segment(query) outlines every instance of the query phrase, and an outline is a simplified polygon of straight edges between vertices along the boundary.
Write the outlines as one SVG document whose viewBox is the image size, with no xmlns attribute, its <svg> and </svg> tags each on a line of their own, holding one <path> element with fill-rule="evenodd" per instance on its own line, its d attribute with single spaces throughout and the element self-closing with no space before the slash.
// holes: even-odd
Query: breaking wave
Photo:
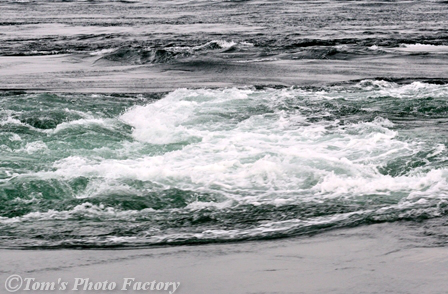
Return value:
<svg viewBox="0 0 448 294">
<path fill-rule="evenodd" d="M 417 81 L 403 84 L 382 80 L 364 80 L 355 83 L 319 88 L 245 89 L 179 89 L 157 100 L 141 96 L 20 94 L 2 97 L 0 116 L 0 152 L 3 159 L 0 168 L 0 244 L 4 247 L 134 247 L 167 244 L 188 244 L 286 237 L 319 232 L 336 228 L 394 221 L 415 221 L 446 216 L 448 207 L 447 143 L 444 137 L 448 115 L 448 86 Z"/>
</svg>

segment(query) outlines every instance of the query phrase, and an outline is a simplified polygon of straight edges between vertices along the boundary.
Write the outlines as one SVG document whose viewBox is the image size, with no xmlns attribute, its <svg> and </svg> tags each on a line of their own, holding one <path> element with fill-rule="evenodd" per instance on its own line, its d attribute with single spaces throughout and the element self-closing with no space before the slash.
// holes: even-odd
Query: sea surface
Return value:
<svg viewBox="0 0 448 294">
<path fill-rule="evenodd" d="M 134 91 L 115 93 L 109 90 L 86 91 L 80 86 L 67 91 L 15 88 L 0 81 L 0 178 L 0 248 L 128 248 L 170 245 L 215 243 L 282 238 L 314 234 L 336 229 L 390 222 L 405 222 L 422 228 L 422 245 L 431 236 L 431 245 L 444 246 L 448 245 L 448 73 L 434 76 L 428 72 L 444 73 L 444 68 L 434 67 L 403 77 L 399 71 L 388 71 L 386 64 L 379 75 L 371 68 L 368 78 L 331 83 L 322 80 L 318 85 L 250 84 L 223 88 L 212 84 L 208 87 L 182 87 L 163 92 Z M 226 81 L 226 67 L 248 69 L 247 75 L 271 77 L 271 64 L 312 64 L 337 67 L 340 61 L 356 70 L 360 64 L 380 60 L 399 61 L 404 65 L 418 60 L 420 68 L 425 68 L 425 62 L 446 64 L 448 58 L 447 1 L 223 1 L 143 1 L 89 1 L 13 0 L 0 2 L 0 71 L 10 70 L 6 61 L 22 62 L 56 56 L 68 65 L 89 61 L 89 71 L 107 68 L 109 72 L 126 76 L 129 69 L 138 70 L 142 78 L 146 71 L 177 66 L 187 75 L 202 71 Z M 42 63 L 42 70 L 47 70 L 51 63 Z M 80 68 L 70 76 L 83 74 Z"/>
</svg>

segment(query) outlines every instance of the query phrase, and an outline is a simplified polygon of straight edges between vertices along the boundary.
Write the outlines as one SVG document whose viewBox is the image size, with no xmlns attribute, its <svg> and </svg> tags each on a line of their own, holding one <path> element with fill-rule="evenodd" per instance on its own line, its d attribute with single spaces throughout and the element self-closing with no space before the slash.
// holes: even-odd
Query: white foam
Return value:
<svg viewBox="0 0 448 294">
<path fill-rule="evenodd" d="M 67 122 L 64 122 L 57 125 L 55 129 L 44 130 L 48 133 L 56 134 L 64 130 L 69 129 L 75 127 L 80 127 L 99 126 L 104 128 L 113 129 L 113 125 L 115 121 L 113 119 L 92 118 L 88 118 L 84 119 L 80 119 Z"/>
<path fill-rule="evenodd" d="M 0 125 L 2 126 L 10 124 L 23 125 L 24 125 L 21 121 L 17 119 L 10 116 L 9 116 L 5 119 L 1 121 L 0 120 Z"/>
<path fill-rule="evenodd" d="M 218 40 L 214 40 L 199 46 L 193 47 L 193 50 L 200 50 L 204 48 L 206 48 L 211 44 L 216 44 L 223 49 L 227 49 L 232 47 L 233 46 L 237 45 L 237 43 L 233 41 Z M 247 42 L 246 44 L 248 44 Z"/>
<path fill-rule="evenodd" d="M 22 141 L 22 139 L 19 135 L 14 133 L 14 134 L 11 135 L 10 140 L 11 141 Z"/>
<path fill-rule="evenodd" d="M 40 141 L 34 141 L 36 142 L 32 142 L 28 143 L 23 147 L 19 149 L 15 150 L 15 152 L 25 152 L 29 154 L 35 153 L 41 151 L 48 150 L 48 148 L 46 144 L 44 142 Z"/>
<path fill-rule="evenodd" d="M 90 55 L 95 56 L 105 55 L 106 54 L 111 53 L 117 50 L 119 48 L 112 48 L 108 49 L 104 49 L 97 51 L 96 51 L 89 53 Z"/>
<path fill-rule="evenodd" d="M 144 106 L 134 106 L 119 117 L 121 121 L 133 127 L 133 137 L 141 143 L 154 145 L 183 144 L 181 149 L 175 148 L 168 152 L 153 154 L 142 154 L 124 159 L 73 156 L 55 162 L 53 166 L 54 171 L 42 172 L 38 176 L 72 178 L 82 176 L 98 178 L 79 197 L 85 198 L 103 194 L 117 189 L 125 193 L 139 193 L 122 184 L 123 179 L 151 181 L 154 191 L 173 188 L 221 195 L 222 199 L 244 203 L 270 203 L 274 204 L 339 197 L 356 197 L 364 195 L 420 195 L 419 197 L 429 197 L 429 191 L 445 184 L 440 177 L 417 169 L 411 173 L 394 177 L 380 173 L 378 169 L 386 162 L 400 156 L 411 156 L 418 150 L 430 148 L 432 156 L 438 156 L 445 151 L 443 146 L 428 146 L 417 140 L 409 141 L 400 139 L 391 120 L 379 117 L 371 121 L 338 125 L 337 121 L 322 121 L 310 124 L 300 109 L 286 110 L 281 106 L 297 103 L 297 99 L 334 99 L 335 94 L 328 91 L 312 92 L 291 89 L 256 91 L 250 89 L 202 90 L 191 90 L 181 89 L 168 94 L 165 98 Z M 401 100 L 403 93 L 426 91 L 431 87 L 421 83 L 398 87 L 377 83 L 382 86 L 372 91 L 385 91 Z M 198 209 L 205 204 L 197 203 L 189 205 L 193 209 Z M 82 119 L 76 123 L 87 123 Z"/>
<path fill-rule="evenodd" d="M 398 50 L 402 51 L 413 52 L 422 52 L 441 53 L 448 53 L 448 46 L 444 45 L 438 45 L 422 44 L 416 43 L 418 44 L 404 44 L 400 46 Z"/>
<path fill-rule="evenodd" d="M 209 49 L 211 45 L 217 44 L 220 49 L 228 49 L 232 47 L 237 46 L 241 48 L 249 48 L 255 46 L 251 43 L 247 42 L 240 42 L 238 43 L 233 41 L 219 40 L 213 40 L 211 41 L 201 45 L 190 47 L 177 47 L 179 46 L 164 48 L 167 50 L 175 52 L 186 53 L 192 53 L 206 49 Z M 147 48 L 148 51 L 152 48 Z"/>
<path fill-rule="evenodd" d="M 138 211 L 132 210 L 128 210 L 122 211 L 111 207 L 107 207 L 102 204 L 97 205 L 87 202 L 75 206 L 71 210 L 59 211 L 51 209 L 44 212 L 32 212 L 20 217 L 8 218 L 0 218 L 0 223 L 14 223 L 26 221 L 59 220 L 65 220 L 73 218 L 78 218 L 81 216 L 86 219 L 91 218 L 101 218 L 111 220 L 111 219 L 122 220 L 130 220 L 131 218 L 147 214 L 155 211 L 150 208 Z"/>
</svg>

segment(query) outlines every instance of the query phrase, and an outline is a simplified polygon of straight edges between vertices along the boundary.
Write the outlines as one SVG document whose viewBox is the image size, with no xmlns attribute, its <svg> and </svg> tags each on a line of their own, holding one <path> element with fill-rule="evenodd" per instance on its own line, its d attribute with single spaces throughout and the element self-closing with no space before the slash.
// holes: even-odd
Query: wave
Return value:
<svg viewBox="0 0 448 294">
<path fill-rule="evenodd" d="M 0 170 L 0 228 L 9 237 L 0 239 L 0 246 L 53 248 L 58 247 L 131 247 L 222 242 L 286 237 L 319 232 L 331 229 L 379 222 L 418 221 L 446 216 L 448 204 L 448 171 L 446 167 L 448 156 L 444 135 L 448 112 L 446 84 L 411 81 L 364 80 L 324 87 L 306 88 L 178 89 L 157 100 L 131 96 L 20 94 L 2 99 L 0 154 L 3 158 Z M 38 113 L 50 113 L 62 119 L 44 128 L 28 125 L 26 117 L 33 117 Z"/>
<path fill-rule="evenodd" d="M 259 43 L 252 40 L 236 42 L 218 41 L 213 41 L 197 46 L 167 46 L 159 48 L 140 48 L 124 47 L 104 56 L 96 62 L 105 60 L 127 64 L 170 63 L 185 59 L 214 58 L 212 59 L 234 62 L 267 62 L 275 60 L 311 59 L 320 60 L 348 60 L 358 58 L 391 55 L 426 55 L 431 54 L 442 55 L 448 52 L 447 46 L 429 42 L 423 44 L 401 43 L 405 40 L 392 40 L 388 42 L 371 39 L 360 39 L 308 40 L 304 39 L 293 43 L 289 42 L 270 44 Z"/>
<path fill-rule="evenodd" d="M 26 38 L 9 40 L 0 46 L 0 55 L 7 56 L 30 56 L 68 54 L 76 54 L 82 58 L 97 57 L 95 63 L 99 65 L 114 63 L 135 65 L 148 64 L 160 64 L 173 63 L 187 59 L 202 59 L 209 58 L 229 62 L 268 62 L 274 60 L 314 59 L 319 60 L 349 60 L 359 58 L 383 56 L 403 56 L 428 55 L 438 58 L 443 58 L 448 51 L 446 39 L 442 36 L 434 36 L 430 38 L 423 36 L 415 36 L 407 39 L 403 38 L 374 38 L 368 37 L 324 39 L 301 38 L 301 36 L 272 38 L 263 37 L 255 38 L 246 38 L 238 36 L 231 36 L 227 39 L 212 40 L 201 44 L 196 40 L 185 39 L 177 40 L 145 40 L 140 36 L 136 40 L 129 39 L 127 28 L 122 28 L 120 32 L 114 33 L 105 33 L 100 31 L 96 34 L 82 34 L 66 36 L 42 36 L 42 38 Z M 70 32 L 79 28 L 73 28 L 62 26 L 59 30 Z"/>
<path fill-rule="evenodd" d="M 161 48 L 133 48 L 127 47 L 119 49 L 98 59 L 96 62 L 100 62 L 105 60 L 110 61 L 128 64 L 165 63 L 169 63 L 175 60 L 190 57 L 195 57 L 219 50 L 220 53 L 231 52 L 238 50 L 238 48 L 250 47 L 252 45 L 248 43 L 241 43 L 229 42 L 221 40 L 217 40 L 215 41 L 211 41 L 201 45 L 195 46 L 169 46 Z"/>
</svg>

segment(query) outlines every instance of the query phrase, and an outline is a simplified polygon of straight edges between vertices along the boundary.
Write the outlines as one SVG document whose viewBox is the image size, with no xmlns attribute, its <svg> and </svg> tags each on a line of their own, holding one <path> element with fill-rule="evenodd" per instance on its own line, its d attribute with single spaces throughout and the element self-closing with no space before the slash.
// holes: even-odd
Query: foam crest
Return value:
<svg viewBox="0 0 448 294">
<path fill-rule="evenodd" d="M 21 120 L 7 126 L 8 133 L 1 138 L 5 167 L 0 169 L 0 195 L 5 199 L 0 222 L 8 233 L 34 235 L 27 225 L 44 226 L 49 223 L 64 223 L 61 227 L 29 241 L 58 246 L 80 244 L 96 246 L 172 244 L 279 237 L 336 227 L 383 221 L 393 221 L 437 217 L 445 214 L 448 197 L 448 171 L 445 164 L 448 157 L 444 136 L 440 136 L 440 120 L 446 113 L 445 98 L 448 94 L 446 86 L 416 82 L 405 85 L 384 81 L 362 81 L 354 85 L 326 87 L 318 89 L 180 89 L 142 106 L 131 100 L 110 103 L 126 103 L 118 107 L 103 100 L 105 112 L 72 109 L 61 101 L 63 111 L 55 113 L 55 126 L 35 133 L 19 124 Z M 17 152 L 26 158 L 17 163 Z M 99 230 L 101 235 L 84 238 Z M 14 119 L 12 114 L 4 116 L 5 120 Z M 83 227 L 79 228 L 79 220 L 85 220 Z"/>
<path fill-rule="evenodd" d="M 48 148 L 46 144 L 44 142 L 40 141 L 35 141 L 37 142 L 32 142 L 28 143 L 22 148 L 15 150 L 15 152 L 25 152 L 29 154 L 35 153 L 41 151 L 48 150 Z"/>
<path fill-rule="evenodd" d="M 438 181 L 429 181 L 426 174 L 407 174 L 397 177 L 379 172 L 378 168 L 399 155 L 412 156 L 417 148 L 430 148 L 417 141 L 402 140 L 394 129 L 394 123 L 387 118 L 377 117 L 370 121 L 363 121 L 341 125 L 333 121 L 321 121 L 313 124 L 307 123 L 307 115 L 298 110 L 304 104 L 303 90 L 274 90 L 259 91 L 231 89 L 223 90 L 183 90 L 174 91 L 165 98 L 145 106 L 135 106 L 120 116 L 120 120 L 132 126 L 134 139 L 147 143 L 163 145 L 187 142 L 180 150 L 174 150 L 157 155 L 143 155 L 139 158 L 94 160 L 72 157 L 56 162 L 54 175 L 68 177 L 93 176 L 111 180 L 134 179 L 153 182 L 158 187 L 173 187 L 183 190 L 204 191 L 221 195 L 241 202 L 252 201 L 266 201 L 271 202 L 293 196 L 296 201 L 318 197 L 354 197 L 358 195 L 398 193 L 402 195 L 432 187 Z M 443 153 L 443 148 L 439 146 L 432 151 L 435 155 Z M 419 85 L 411 85 L 411 89 L 418 90 Z M 428 181 L 424 186 L 416 185 L 422 181 Z M 94 187 L 89 193 L 97 195 Z"/>
</svg>

